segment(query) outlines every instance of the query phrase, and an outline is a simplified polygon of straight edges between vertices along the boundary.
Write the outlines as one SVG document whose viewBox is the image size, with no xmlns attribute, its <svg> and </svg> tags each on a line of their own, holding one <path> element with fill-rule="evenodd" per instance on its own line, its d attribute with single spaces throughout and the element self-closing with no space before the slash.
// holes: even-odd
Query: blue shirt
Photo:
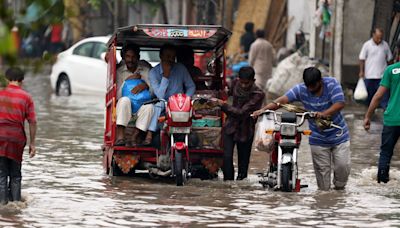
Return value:
<svg viewBox="0 0 400 228">
<path fill-rule="evenodd" d="M 178 93 L 184 93 L 189 96 L 192 96 L 195 92 L 195 85 L 189 73 L 184 65 L 180 63 L 175 63 L 172 67 L 169 78 L 163 77 L 163 70 L 160 63 L 149 71 L 149 78 L 150 84 L 157 98 L 162 99 L 167 99 L 171 96 Z"/>
<path fill-rule="evenodd" d="M 321 96 L 316 96 L 310 93 L 304 83 L 299 84 L 292 88 L 285 94 L 288 98 L 289 102 L 298 101 L 302 102 L 306 110 L 316 112 L 322 112 L 328 109 L 335 103 L 341 102 L 345 103 L 344 95 L 341 86 L 336 79 L 329 77 L 323 77 L 323 92 Z M 323 146 L 328 147 L 338 145 L 345 142 L 349 140 L 349 131 L 346 123 L 341 112 L 337 112 L 339 113 L 334 114 L 332 118 L 334 124 L 341 126 L 344 130 L 342 136 L 338 137 L 336 135 L 340 131 L 335 128 L 331 128 L 324 130 L 319 129 L 316 125 L 314 120 L 309 120 L 309 125 L 312 132 L 311 136 L 309 138 L 309 143 L 312 145 Z"/>
</svg>

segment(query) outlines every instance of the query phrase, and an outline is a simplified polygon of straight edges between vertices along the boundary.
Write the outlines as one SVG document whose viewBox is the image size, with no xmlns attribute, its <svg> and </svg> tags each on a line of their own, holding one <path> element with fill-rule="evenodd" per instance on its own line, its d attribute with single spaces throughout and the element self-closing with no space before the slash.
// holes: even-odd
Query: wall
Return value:
<svg viewBox="0 0 400 228">
<path fill-rule="evenodd" d="M 375 0 L 349 0 L 345 1 L 344 10 L 344 19 L 343 50 L 343 65 L 358 65 L 358 55 L 364 42 L 370 38 L 370 34 L 372 23 Z"/>
<path fill-rule="evenodd" d="M 346 0 L 344 5 L 343 42 L 343 66 L 342 83 L 350 85 L 354 85 L 358 79 L 358 56 L 362 46 L 364 42 L 370 38 L 370 33 L 372 25 L 373 15 L 375 4 L 375 0 Z"/>
<path fill-rule="evenodd" d="M 315 10 L 316 3 L 315 5 L 316 0 L 287 0 L 287 5 L 288 19 L 293 18 L 289 25 L 287 30 L 286 43 L 286 47 L 291 48 L 295 46 L 295 34 L 298 30 L 302 30 L 305 33 L 311 34 L 314 25 L 312 20 Z"/>
</svg>

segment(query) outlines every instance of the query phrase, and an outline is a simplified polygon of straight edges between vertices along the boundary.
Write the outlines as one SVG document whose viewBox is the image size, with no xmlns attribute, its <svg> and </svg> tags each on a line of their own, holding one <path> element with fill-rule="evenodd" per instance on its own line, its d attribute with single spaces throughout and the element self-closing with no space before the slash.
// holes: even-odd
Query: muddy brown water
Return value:
<svg viewBox="0 0 400 228">
<path fill-rule="evenodd" d="M 38 117 L 37 156 L 31 160 L 24 154 L 23 170 L 23 202 L 10 204 L 0 208 L 0 227 L 135 227 L 139 226 L 152 227 L 161 226 L 184 227 L 302 227 L 306 226 L 319 227 L 400 227 L 400 159 L 398 146 L 393 158 L 390 182 L 385 185 L 376 183 L 376 166 L 380 141 L 381 118 L 374 119 L 370 132 L 365 132 L 362 127 L 362 116 L 365 109 L 358 106 L 348 106 L 345 112 L 347 121 L 351 129 L 352 169 L 348 187 L 343 191 L 335 191 L 321 192 L 317 190 L 307 139 L 304 137 L 299 157 L 299 173 L 303 184 L 310 185 L 297 193 L 283 193 L 263 189 L 259 183 L 256 174 L 265 168 L 267 154 L 253 152 L 249 179 L 243 181 L 223 182 L 221 173 L 219 179 L 203 181 L 191 178 L 185 187 L 176 187 L 173 181 L 163 180 L 153 180 L 145 176 L 137 177 L 110 177 L 104 174 L 101 163 L 102 153 L 100 148 L 102 144 L 104 100 L 103 96 L 74 95 L 70 97 L 57 97 L 52 93 L 47 74 L 33 76 L 27 75 L 24 86 L 34 97 Z"/>
</svg>

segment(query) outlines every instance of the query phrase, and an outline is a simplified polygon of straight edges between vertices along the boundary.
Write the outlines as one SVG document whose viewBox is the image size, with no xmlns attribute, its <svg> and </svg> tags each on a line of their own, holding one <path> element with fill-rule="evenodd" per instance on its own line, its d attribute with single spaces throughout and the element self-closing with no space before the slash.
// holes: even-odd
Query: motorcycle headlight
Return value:
<svg viewBox="0 0 400 228">
<path fill-rule="evenodd" d="M 171 118 L 173 122 L 188 122 L 190 118 L 190 112 L 172 112 L 171 110 Z"/>
<path fill-rule="evenodd" d="M 291 124 L 282 124 L 281 127 L 280 131 L 281 135 L 288 136 L 295 136 L 296 132 L 296 126 Z"/>
</svg>

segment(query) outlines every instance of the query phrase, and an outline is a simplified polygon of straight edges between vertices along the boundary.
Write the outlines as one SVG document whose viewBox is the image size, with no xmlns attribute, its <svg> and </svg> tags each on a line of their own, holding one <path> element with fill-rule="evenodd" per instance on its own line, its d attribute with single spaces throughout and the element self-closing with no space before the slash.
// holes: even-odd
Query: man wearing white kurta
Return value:
<svg viewBox="0 0 400 228">
<path fill-rule="evenodd" d="M 132 78 L 136 78 L 139 74 L 146 83 L 140 84 L 132 89 L 132 93 L 138 93 L 146 89 L 149 89 L 148 77 L 148 73 L 150 69 L 145 63 L 139 60 L 140 54 L 139 56 L 140 49 L 134 45 L 131 44 L 124 46 L 122 53 L 123 60 L 117 71 L 117 98 L 118 100 L 116 108 L 116 120 L 117 128 L 115 145 L 123 146 L 128 145 L 136 146 L 137 142 L 137 138 L 140 131 L 147 132 L 154 110 L 152 104 L 142 105 L 136 113 L 132 113 L 131 102 L 128 97 L 122 97 L 122 90 L 125 80 Z M 125 142 L 125 129 L 133 115 L 136 116 L 135 128 L 134 128 L 130 142 Z M 147 138 L 146 142 L 150 140 Z M 149 144 L 151 143 L 151 137 Z"/>
<path fill-rule="evenodd" d="M 383 40 L 383 32 L 380 28 L 376 28 L 373 33 L 372 38 L 364 43 L 359 55 L 360 65 L 360 70 L 359 77 L 364 79 L 365 84 L 368 92 L 367 105 L 369 105 L 380 84 L 384 71 L 388 64 L 392 59 L 392 54 L 389 46 L 386 41 Z M 389 93 L 386 93 L 381 101 L 380 106 L 382 108 L 386 108 L 388 101 L 389 97 Z"/>
</svg>

